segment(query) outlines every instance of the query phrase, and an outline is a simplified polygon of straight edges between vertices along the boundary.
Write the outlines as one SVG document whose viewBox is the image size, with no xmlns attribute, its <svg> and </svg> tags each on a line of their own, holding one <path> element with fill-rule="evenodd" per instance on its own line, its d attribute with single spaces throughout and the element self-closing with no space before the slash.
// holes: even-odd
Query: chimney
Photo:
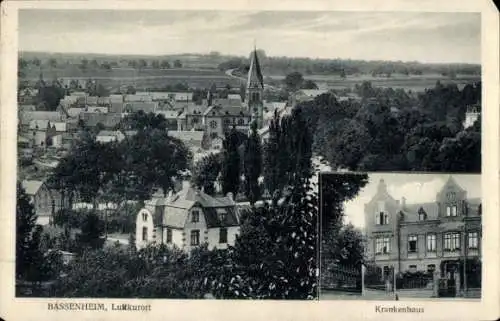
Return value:
<svg viewBox="0 0 500 321">
<path fill-rule="evenodd" d="M 228 191 L 227 196 L 231 201 L 234 201 L 234 198 L 233 193 L 229 192 Z"/>
<path fill-rule="evenodd" d="M 406 199 L 407 198 L 403 197 L 401 199 L 400 205 L 401 203 L 401 207 L 403 210 L 406 206 Z"/>
</svg>

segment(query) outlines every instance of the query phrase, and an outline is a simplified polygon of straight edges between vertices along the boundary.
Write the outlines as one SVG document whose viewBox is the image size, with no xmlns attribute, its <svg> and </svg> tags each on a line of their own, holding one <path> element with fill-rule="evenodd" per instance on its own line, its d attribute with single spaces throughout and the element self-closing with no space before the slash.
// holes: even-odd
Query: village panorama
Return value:
<svg viewBox="0 0 500 321">
<path fill-rule="evenodd" d="M 16 296 L 67 297 L 225 299 L 284 299 L 313 300 L 319 298 L 319 235 L 321 218 L 318 197 L 318 172 L 323 171 L 415 171 L 481 173 L 481 92 L 480 65 L 461 63 L 433 63 L 302 58 L 270 56 L 255 43 L 247 43 L 248 55 L 240 56 L 213 51 L 205 54 L 139 55 L 84 54 L 20 51 L 18 59 L 18 169 L 16 223 Z M 332 207 L 343 205 L 346 195 L 331 200 Z"/>
</svg>

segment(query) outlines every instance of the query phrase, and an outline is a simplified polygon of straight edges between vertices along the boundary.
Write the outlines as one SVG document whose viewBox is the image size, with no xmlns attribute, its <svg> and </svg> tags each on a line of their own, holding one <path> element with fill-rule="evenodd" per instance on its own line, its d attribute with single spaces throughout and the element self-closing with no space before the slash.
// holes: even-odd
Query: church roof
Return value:
<svg viewBox="0 0 500 321">
<path fill-rule="evenodd" d="M 247 87 L 253 87 L 257 86 L 261 88 L 265 88 L 264 87 L 263 77 L 260 64 L 258 58 L 257 51 L 258 50 L 254 49 L 251 59 L 249 72 L 248 73 Z"/>
</svg>

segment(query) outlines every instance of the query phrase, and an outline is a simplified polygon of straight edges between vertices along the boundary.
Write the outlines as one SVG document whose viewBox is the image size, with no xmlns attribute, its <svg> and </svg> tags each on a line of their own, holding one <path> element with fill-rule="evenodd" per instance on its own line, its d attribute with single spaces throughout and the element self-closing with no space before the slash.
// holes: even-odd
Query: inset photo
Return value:
<svg viewBox="0 0 500 321">
<path fill-rule="evenodd" d="M 477 300 L 481 299 L 482 227 L 481 175 L 466 174 L 381 173 L 324 173 L 320 175 L 321 246 L 320 253 L 320 300 L 342 300 L 349 299 L 372 300 L 439 300 L 443 298 L 452 298 L 458 300 Z"/>
</svg>

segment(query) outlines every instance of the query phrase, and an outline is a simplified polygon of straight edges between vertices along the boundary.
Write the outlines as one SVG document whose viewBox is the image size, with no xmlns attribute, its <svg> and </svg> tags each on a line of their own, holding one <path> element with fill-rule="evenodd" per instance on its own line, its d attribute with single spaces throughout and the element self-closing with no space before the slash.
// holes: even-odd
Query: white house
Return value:
<svg viewBox="0 0 500 321">
<path fill-rule="evenodd" d="M 239 224 L 236 205 L 231 194 L 226 197 L 213 197 L 191 186 L 184 181 L 182 190 L 175 194 L 164 197 L 163 192 L 157 192 L 137 214 L 136 223 L 136 248 L 142 248 L 151 243 L 173 245 L 181 249 L 188 251 L 204 243 L 208 244 L 209 249 L 217 248 L 222 249 L 235 243 L 236 236 L 239 232 Z"/>
<path fill-rule="evenodd" d="M 125 140 L 125 135 L 119 131 L 115 131 L 101 130 L 96 137 L 96 142 L 106 143 L 113 142 L 121 142 L 124 138 Z"/>
</svg>

